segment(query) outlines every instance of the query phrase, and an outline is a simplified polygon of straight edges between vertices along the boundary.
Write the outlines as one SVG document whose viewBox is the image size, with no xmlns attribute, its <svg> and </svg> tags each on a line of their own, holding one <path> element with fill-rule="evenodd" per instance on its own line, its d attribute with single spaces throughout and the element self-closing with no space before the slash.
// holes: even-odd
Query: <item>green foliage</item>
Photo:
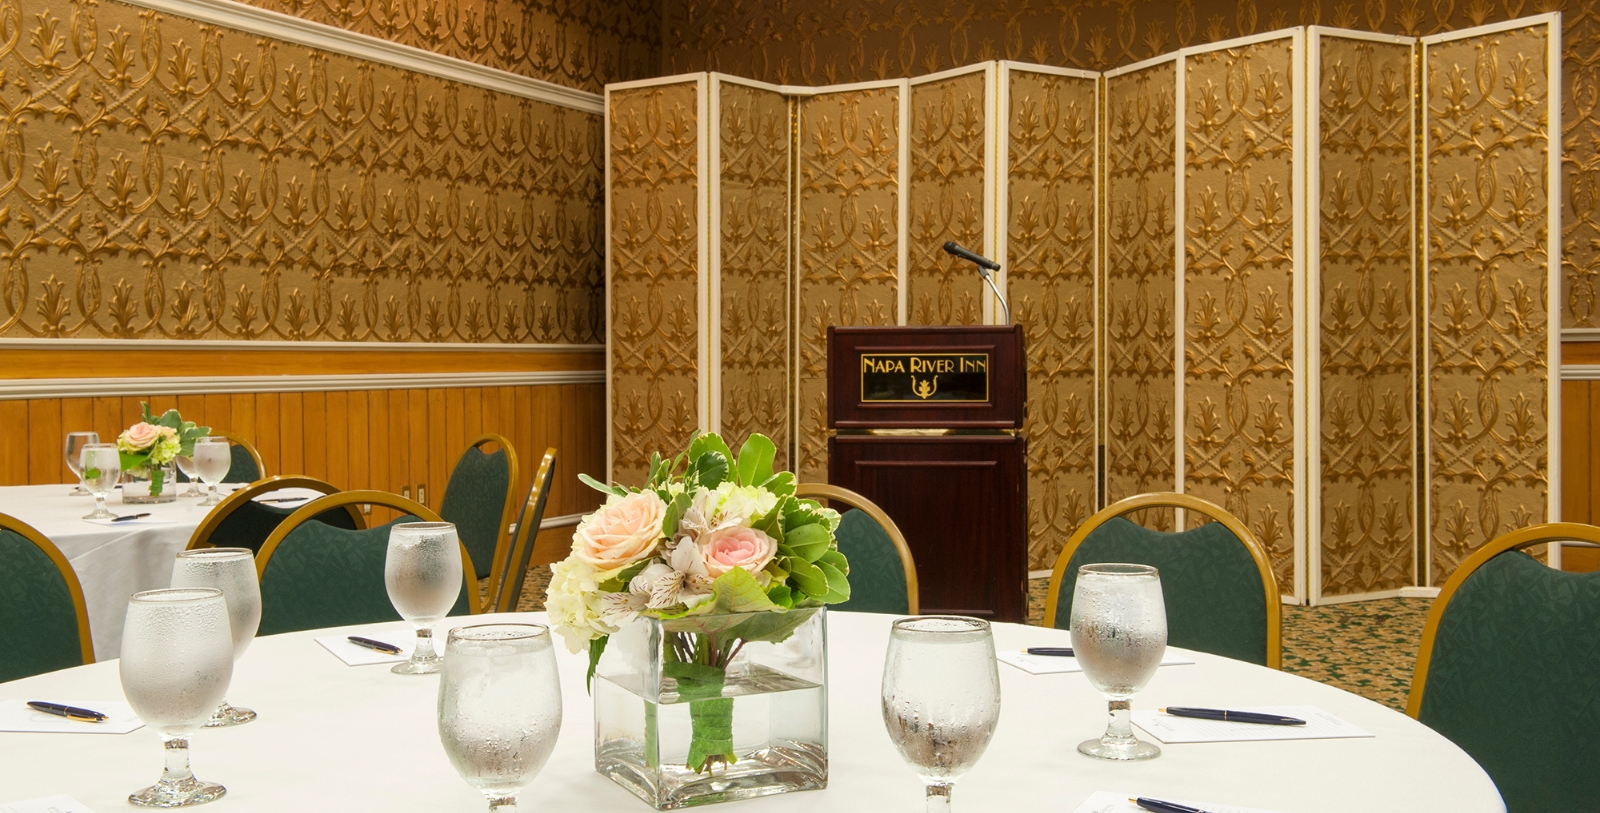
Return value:
<svg viewBox="0 0 1600 813">
<path fill-rule="evenodd" d="M 598 481 L 586 474 L 580 473 L 577 478 L 583 483 L 593 489 L 605 494 L 614 494 L 620 496 L 625 496 L 630 492 L 625 488 L 621 486 L 604 484 Z"/>
<path fill-rule="evenodd" d="M 609 636 L 602 636 L 597 638 L 591 639 L 589 649 L 589 661 L 586 676 L 586 691 L 592 694 L 592 682 L 598 663 L 609 640 Z"/>
<path fill-rule="evenodd" d="M 829 551 L 835 540 L 823 524 L 804 524 L 793 528 L 784 533 L 784 544 L 797 556 L 809 563 L 815 563 L 825 553 Z"/>
<path fill-rule="evenodd" d="M 177 435 L 180 447 L 179 456 L 192 457 L 194 444 L 197 439 L 212 434 L 209 426 L 199 426 L 193 422 L 184 420 L 176 409 L 170 409 L 158 417 L 153 417 L 148 402 L 141 402 L 141 418 L 143 422 L 173 429 Z"/>
<path fill-rule="evenodd" d="M 762 485 L 773 476 L 772 468 L 776 450 L 775 444 L 766 436 L 753 432 L 741 447 L 738 458 L 738 484 L 744 486 Z"/>
</svg>

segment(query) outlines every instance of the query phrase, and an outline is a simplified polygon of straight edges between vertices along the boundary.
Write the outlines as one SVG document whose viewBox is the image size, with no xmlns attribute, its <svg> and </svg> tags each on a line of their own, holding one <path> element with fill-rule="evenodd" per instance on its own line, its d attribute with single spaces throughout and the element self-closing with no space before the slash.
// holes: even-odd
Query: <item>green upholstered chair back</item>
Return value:
<svg viewBox="0 0 1600 813">
<path fill-rule="evenodd" d="M 288 531 L 261 565 L 262 616 L 258 634 L 265 635 L 325 627 L 401 620 L 388 598 L 384 580 L 384 567 L 390 528 L 396 524 L 420 521 L 416 516 L 405 516 L 385 524 L 363 530 L 348 530 L 320 522 L 305 522 Z M 464 573 L 463 591 L 449 615 L 467 615 L 477 591 L 476 579 Z"/>
<path fill-rule="evenodd" d="M 5 657 L 0 657 L 0 683 L 92 662 L 92 652 L 88 644 L 88 630 L 82 595 L 75 576 L 58 550 L 35 531 L 8 528 L 0 524 L 0 619 L 5 619 L 6 631 Z M 3 516 L 4 524 L 12 524 L 11 518 Z"/>
<path fill-rule="evenodd" d="M 797 496 L 808 499 L 829 500 L 841 514 L 840 525 L 836 532 L 838 548 L 849 562 L 850 600 L 830 606 L 830 611 L 918 614 L 916 569 L 909 549 L 899 529 L 882 509 L 862 495 L 838 486 L 808 483 L 798 486 Z"/>
<path fill-rule="evenodd" d="M 486 453 L 479 447 L 486 439 L 481 438 L 463 453 L 452 472 L 439 508 L 439 514 L 444 520 L 455 524 L 461 541 L 466 547 L 478 571 L 474 578 L 481 579 L 489 576 L 497 559 L 496 554 L 504 535 L 508 510 L 516 480 L 514 451 L 501 439 L 497 451 Z"/>
<path fill-rule="evenodd" d="M 1566 573 L 1550 569 L 1524 553 L 1511 551 L 1492 556 L 1459 582 L 1452 595 L 1448 583 L 1429 618 L 1430 648 L 1426 632 L 1413 689 L 1411 714 L 1465 750 L 1494 780 L 1510 813 L 1595 810 L 1600 802 L 1600 655 L 1600 573 Z"/>
<path fill-rule="evenodd" d="M 292 514 L 298 506 L 287 508 L 264 504 L 252 500 L 242 503 L 220 521 L 207 540 L 212 545 L 218 547 L 244 547 L 258 554 L 270 534 Z M 331 526 L 348 530 L 356 530 L 357 526 L 347 510 L 339 507 L 318 514 L 314 519 Z"/>
<path fill-rule="evenodd" d="M 228 483 L 249 483 L 254 482 L 262 478 L 264 473 L 260 469 L 249 449 L 233 442 L 230 446 L 231 466 L 223 482 Z"/>
<path fill-rule="evenodd" d="M 1143 528 L 1118 514 L 1119 502 L 1091 518 L 1061 553 L 1068 558 L 1064 567 L 1059 562 L 1052 583 L 1054 612 L 1045 620 L 1057 629 L 1068 629 L 1078 569 L 1087 564 L 1123 562 L 1155 566 L 1160 572 L 1168 624 L 1168 643 L 1173 646 L 1200 651 L 1276 668 L 1280 662 L 1276 584 L 1263 584 L 1263 567 L 1246 542 L 1223 522 L 1215 521 L 1175 534 Z M 1226 513 L 1207 503 L 1218 515 Z M 1136 505 L 1119 511 L 1138 510 Z"/>
<path fill-rule="evenodd" d="M 514 612 L 521 595 L 550 492 L 555 472 L 556 449 L 548 448 L 534 477 L 518 518 L 515 538 L 497 554 L 490 583 L 491 587 L 490 606 L 486 611 L 501 612 Z"/>
</svg>

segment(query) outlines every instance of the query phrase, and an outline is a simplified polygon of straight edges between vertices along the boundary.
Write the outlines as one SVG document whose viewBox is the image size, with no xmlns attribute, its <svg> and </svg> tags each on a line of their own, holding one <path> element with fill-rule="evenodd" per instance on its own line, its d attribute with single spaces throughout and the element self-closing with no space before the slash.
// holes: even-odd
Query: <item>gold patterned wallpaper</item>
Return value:
<svg viewBox="0 0 1600 813">
<path fill-rule="evenodd" d="M 970 264 L 943 252 L 942 245 L 951 239 L 981 254 L 984 250 L 985 149 L 986 73 L 981 71 L 911 86 L 909 218 L 906 322 L 911 325 L 974 325 L 982 322 L 982 296 L 985 286 Z"/>
<path fill-rule="evenodd" d="M 1007 297 L 1014 322 L 1023 326 L 1027 359 L 1028 396 L 1025 431 L 1027 437 L 1029 569 L 1050 569 L 1067 538 L 1094 512 L 1096 497 L 1096 344 L 1095 340 L 1097 80 L 1014 68 L 1005 75 L 1009 78 L 1007 193 Z"/>
<path fill-rule="evenodd" d="M 799 100 L 799 160 L 798 372 L 797 476 L 803 481 L 827 482 L 826 331 L 829 325 L 894 325 L 898 321 L 899 209 L 903 190 L 899 189 L 900 87 L 835 91 Z"/>
<path fill-rule="evenodd" d="M 1184 291 L 1183 450 L 1185 492 L 1219 504 L 1244 521 L 1267 550 L 1283 593 L 1294 594 L 1295 449 L 1294 288 L 1293 148 L 1292 39 L 1281 38 L 1246 46 L 1184 57 L 1185 111 Z"/>
<path fill-rule="evenodd" d="M 1320 39 L 1320 85 L 1316 93 L 1320 143 L 1316 145 L 1322 183 L 1315 189 L 1320 258 L 1319 309 L 1321 524 L 1311 539 L 1321 547 L 1321 594 L 1353 595 L 1414 585 L 1416 471 L 1414 450 L 1415 376 L 1412 317 L 1414 232 L 1412 224 L 1414 46 L 1323 35 Z"/>
<path fill-rule="evenodd" d="M 1175 490 L 1175 326 L 1174 315 L 1176 231 L 1174 224 L 1176 99 L 1176 61 L 1170 61 L 1106 79 L 1105 303 L 1104 307 L 1106 492 L 1107 504 L 1139 493 Z M 1173 530 L 1170 511 L 1140 518 L 1160 530 Z"/>
<path fill-rule="evenodd" d="M 1520 29 L 1426 46 L 1428 282 L 1428 414 L 1431 580 L 1440 584 L 1473 549 L 1503 532 L 1545 520 L 1549 482 L 1547 248 L 1548 187 L 1547 182 L 1548 84 L 1545 28 Z"/>
<path fill-rule="evenodd" d="M 698 82 L 693 78 L 680 83 L 611 91 L 609 133 L 611 226 L 610 291 L 611 438 L 612 478 L 636 486 L 645 480 L 651 452 L 685 448 L 700 425 L 698 351 L 700 338 L 699 287 L 699 203 Z"/>
<path fill-rule="evenodd" d="M 721 282 L 721 433 L 735 450 L 751 432 L 761 432 L 774 440 L 778 450 L 775 465 L 781 469 L 788 467 L 789 378 L 788 313 L 790 227 L 789 186 L 791 150 L 790 99 L 777 92 L 724 81 L 717 84 L 720 101 L 720 120 L 715 132 L 720 144 L 719 178 L 721 202 Z"/>
</svg>

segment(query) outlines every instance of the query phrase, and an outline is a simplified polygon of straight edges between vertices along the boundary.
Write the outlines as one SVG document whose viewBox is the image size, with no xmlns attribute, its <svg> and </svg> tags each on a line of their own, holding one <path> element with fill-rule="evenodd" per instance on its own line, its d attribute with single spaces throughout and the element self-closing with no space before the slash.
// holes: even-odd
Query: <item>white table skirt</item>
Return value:
<svg viewBox="0 0 1600 813">
<path fill-rule="evenodd" d="M 107 499 L 107 508 L 114 514 L 152 513 L 150 520 L 162 520 L 163 524 L 130 524 L 121 527 L 90 523 L 81 518 L 93 510 L 93 497 L 70 495 L 72 485 L 42 485 L 34 486 L 0 487 L 0 511 L 28 523 L 58 546 L 71 565 L 83 588 L 96 660 L 106 660 L 118 657 L 128 598 L 139 591 L 169 587 L 175 554 L 182 550 L 211 508 L 201 507 L 199 498 L 181 498 L 171 503 L 144 505 L 122 505 L 119 490 Z M 306 489 L 285 489 L 277 495 L 317 495 Z M 231 484 L 221 487 L 227 492 L 239 487 Z M 186 482 L 177 486 L 187 491 Z"/>
<path fill-rule="evenodd" d="M 1430 728 L 1369 700 L 1303 678 L 1202 653 L 1187 653 L 1197 664 L 1165 667 L 1135 700 L 1135 709 L 1167 705 L 1227 706 L 1313 704 L 1376 734 L 1375 738 L 1311 741 L 1166 745 L 1158 760 L 1115 765 L 1079 756 L 1074 746 L 1105 729 L 1105 701 L 1080 674 L 1032 676 L 1002 664 L 1002 719 L 986 755 L 955 788 L 955 811 L 1071 811 L 1093 791 L 1106 790 L 1300 813 L 1388 810 L 1412 813 L 1504 813 L 1504 807 L 1492 782 L 1466 754 Z M 451 768 L 438 741 L 435 712 L 438 678 L 393 675 L 387 666 L 347 667 L 312 640 L 326 629 L 258 639 L 238 665 L 227 699 L 260 712 L 259 720 L 240 727 L 200 732 L 191 742 L 196 775 L 228 786 L 228 795 L 207 811 L 365 810 L 482 812 L 487 804 Z M 880 718 L 880 683 L 891 616 L 835 612 L 830 617 L 830 780 L 828 789 L 735 803 L 748 811 L 916 811 L 923 805 L 921 784 L 893 749 Z M 124 736 L 0 733 L 0 802 L 69 793 L 99 813 L 125 809 L 127 793 L 153 783 L 161 768 L 159 736 L 143 729 Z M 593 770 L 591 702 L 583 687 L 586 658 L 557 647 L 565 716 L 555 755 L 520 800 L 529 811 L 644 811 L 650 808 Z M 0 685 L 0 698 L 72 701 L 121 698 L 116 663 L 101 663 Z M 1001 648 L 1068 644 L 1066 632 L 998 623 L 996 641 Z M 512 620 L 545 621 L 542 613 L 475 618 Z"/>
</svg>

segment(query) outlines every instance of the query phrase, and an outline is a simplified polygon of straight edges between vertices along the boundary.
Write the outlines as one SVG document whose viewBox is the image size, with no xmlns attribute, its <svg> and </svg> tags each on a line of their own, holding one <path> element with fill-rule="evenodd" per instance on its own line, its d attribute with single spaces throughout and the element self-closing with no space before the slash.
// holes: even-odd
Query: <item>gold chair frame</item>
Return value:
<svg viewBox="0 0 1600 813">
<path fill-rule="evenodd" d="M 15 517 L 0 512 L 0 529 L 16 533 L 32 543 L 47 555 L 63 577 L 72 601 L 77 624 L 82 661 L 85 665 L 95 663 L 92 639 L 82 587 L 71 565 L 59 549 L 44 535 L 27 523 Z"/>
<path fill-rule="evenodd" d="M 527 568 L 523 569 L 521 576 L 512 585 L 508 580 L 507 568 L 526 557 L 529 561 L 528 567 L 551 562 L 533 562 L 533 556 L 539 552 L 536 546 L 540 522 L 520 522 L 512 540 L 509 556 L 497 556 L 490 575 L 490 599 L 494 612 L 514 612 L 525 583 Z M 551 446 L 546 451 L 535 474 L 522 512 L 524 517 L 531 518 L 541 499 L 547 499 L 553 476 L 557 450 Z M 530 552 L 529 545 L 535 546 L 535 550 Z"/>
<path fill-rule="evenodd" d="M 335 493 L 313 500 L 293 513 L 268 537 L 256 559 L 258 579 L 263 576 L 271 557 L 284 538 L 297 527 L 334 508 L 365 505 L 379 506 L 392 509 L 426 522 L 443 522 L 438 514 L 425 506 L 407 498 L 377 490 L 357 490 Z M 476 580 L 471 576 L 475 571 L 469 554 L 465 547 L 458 541 L 466 583 L 476 585 Z M 473 589 L 468 597 L 469 613 L 478 615 L 482 610 L 477 591 Z"/>
<path fill-rule="evenodd" d="M 279 475 L 259 480 L 233 492 L 208 513 L 192 535 L 186 550 L 195 550 L 212 546 L 208 539 L 225 519 L 245 503 L 264 493 L 269 493 L 289 488 L 304 488 L 318 491 L 325 495 L 337 494 L 338 488 L 322 480 L 301 475 Z M 358 506 L 345 506 L 357 529 L 364 529 L 367 524 Z"/>
<path fill-rule="evenodd" d="M 864 512 L 882 528 L 894 544 L 900 558 L 906 581 L 909 615 L 920 615 L 919 581 L 913 555 L 903 534 L 891 518 L 877 505 L 863 495 L 836 485 L 820 483 L 804 483 L 797 486 L 795 497 L 810 499 L 823 499 L 840 502 L 850 507 Z"/>
<path fill-rule="evenodd" d="M 1076 551 L 1092 532 L 1109 520 L 1139 510 L 1155 508 L 1180 508 L 1198 513 L 1222 524 L 1242 542 L 1257 566 L 1264 589 L 1267 620 L 1267 667 L 1281 669 L 1282 646 L 1281 637 L 1281 596 L 1265 549 L 1241 521 L 1223 508 L 1203 499 L 1191 495 L 1174 493 L 1148 493 L 1129 497 L 1111 504 L 1093 515 L 1070 537 L 1058 556 L 1050 578 L 1043 623 L 1053 627 L 1058 607 L 1058 593 L 1067 568 Z"/>
<path fill-rule="evenodd" d="M 456 460 L 456 466 L 467 452 L 491 443 L 499 445 L 507 454 L 509 478 L 494 549 L 494 562 L 499 563 L 505 559 L 508 550 L 512 544 L 510 528 L 516 517 L 516 511 L 519 505 L 518 496 L 520 470 L 516 450 L 509 440 L 496 433 L 484 433 L 473 440 Z M 496 587 L 493 563 L 489 575 L 491 592 Z M 442 493 L 448 493 L 448 480 Z M 451 467 L 451 478 L 455 471 L 455 466 Z M 440 506 L 444 502 L 441 495 Z"/>
<path fill-rule="evenodd" d="M 1438 629 L 1449 603 L 1463 583 L 1478 569 L 1501 554 L 1551 542 L 1579 541 L 1600 544 L 1600 527 L 1577 523 L 1558 522 L 1535 525 L 1509 532 L 1487 543 L 1462 562 L 1448 579 L 1430 608 L 1421 640 L 1408 699 L 1406 715 L 1418 720 Z"/>
<path fill-rule="evenodd" d="M 230 444 L 243 447 L 253 459 L 261 478 L 266 478 L 268 474 L 262 456 L 252 442 L 238 434 L 216 429 L 211 429 L 210 436 L 217 437 L 223 437 L 228 440 Z"/>
</svg>

